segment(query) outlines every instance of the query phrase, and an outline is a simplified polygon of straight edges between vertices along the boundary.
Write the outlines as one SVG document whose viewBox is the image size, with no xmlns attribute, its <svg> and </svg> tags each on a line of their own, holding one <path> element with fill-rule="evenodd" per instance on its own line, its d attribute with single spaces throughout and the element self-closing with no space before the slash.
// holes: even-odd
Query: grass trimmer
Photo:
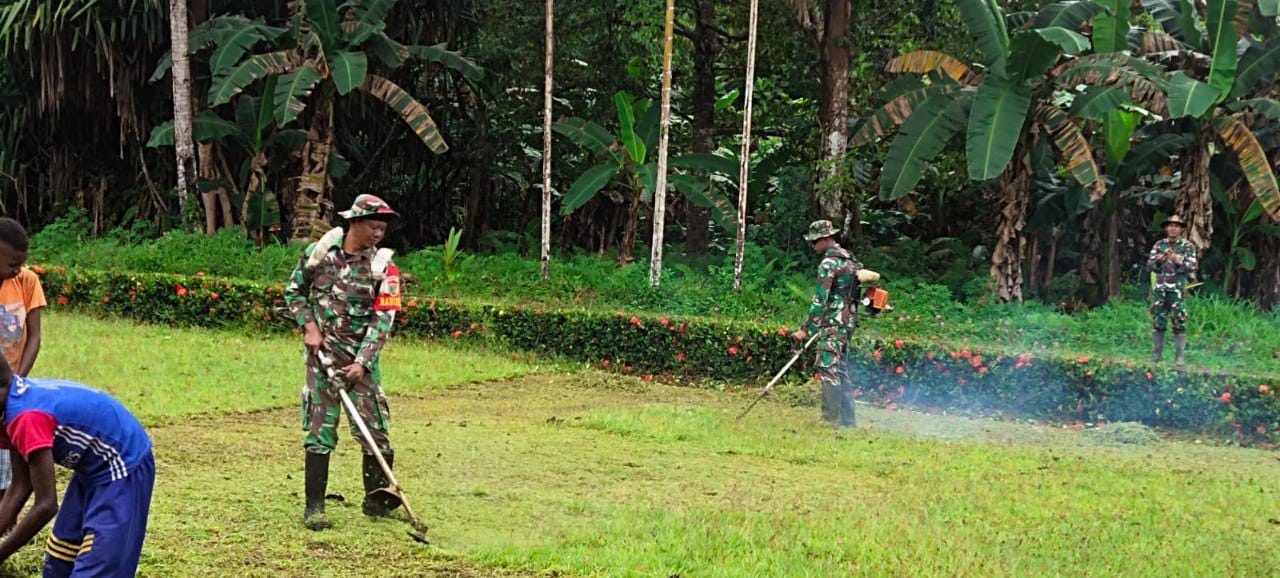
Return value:
<svg viewBox="0 0 1280 578">
<path fill-rule="evenodd" d="M 791 367 L 818 337 L 816 332 L 795 354 L 781 369 L 765 387 L 759 395 L 755 399 L 737 418 L 739 420 L 749 413 L 762 399 L 768 395 L 772 388 L 786 373 Z"/>
<path fill-rule="evenodd" d="M 388 487 L 376 489 L 369 493 L 384 492 L 396 497 L 408 516 L 411 529 L 406 532 L 416 541 L 425 544 L 429 544 L 426 535 L 428 527 L 417 518 L 390 467 L 386 462 L 380 452 L 374 450 L 373 454 L 390 484 Z M 338 388 L 339 394 L 349 417 L 361 433 L 369 448 L 376 448 L 376 443 L 345 388 Z M 322 351 L 316 353 L 331 381 L 345 378 L 336 374 L 328 355 Z"/>
</svg>

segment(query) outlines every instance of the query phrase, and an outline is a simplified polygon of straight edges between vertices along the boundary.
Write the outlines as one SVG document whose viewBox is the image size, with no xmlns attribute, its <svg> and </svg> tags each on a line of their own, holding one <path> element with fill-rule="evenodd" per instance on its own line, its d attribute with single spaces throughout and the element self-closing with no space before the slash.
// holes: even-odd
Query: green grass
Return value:
<svg viewBox="0 0 1280 578">
<path fill-rule="evenodd" d="M 303 382 L 301 337 L 184 329 L 150 325 L 141 326 L 124 321 L 99 318 L 50 310 L 45 312 L 43 346 L 32 377 L 56 377 L 80 381 L 110 392 L 131 408 L 148 425 L 204 414 L 242 413 L 298 405 Z M 384 382 L 389 395 L 413 394 L 439 387 L 478 381 L 508 379 L 539 370 L 539 366 L 519 362 L 490 351 L 418 343 L 410 344 L 392 339 L 384 351 Z"/>
<path fill-rule="evenodd" d="M 393 343 L 387 365 L 398 475 L 416 509 L 431 526 L 431 548 L 412 543 L 397 520 L 368 520 L 359 513 L 358 448 L 344 435 L 333 462 L 330 490 L 348 498 L 329 507 L 336 529 L 314 534 L 301 528 L 302 461 L 295 399 L 299 369 L 293 340 L 138 327 L 58 313 L 50 316 L 38 373 L 86 379 L 119 392 L 154 423 L 159 478 L 141 576 L 475 576 L 500 574 L 582 576 L 1065 576 L 1088 575 L 1145 576 L 1272 575 L 1280 562 L 1274 543 L 1280 532 L 1280 488 L 1273 456 L 1266 452 L 1169 441 L 1140 446 L 1117 445 L 1091 432 L 859 408 L 860 429 L 836 433 L 817 422 L 817 410 L 766 401 L 740 422 L 733 419 L 750 398 L 728 393 L 653 385 L 619 376 L 518 363 L 508 354 L 407 343 Z M 38 565 L 39 547 L 29 546 L 4 567 L 11 575 L 30 575 Z M 243 415 L 239 409 L 280 407 Z"/>
</svg>

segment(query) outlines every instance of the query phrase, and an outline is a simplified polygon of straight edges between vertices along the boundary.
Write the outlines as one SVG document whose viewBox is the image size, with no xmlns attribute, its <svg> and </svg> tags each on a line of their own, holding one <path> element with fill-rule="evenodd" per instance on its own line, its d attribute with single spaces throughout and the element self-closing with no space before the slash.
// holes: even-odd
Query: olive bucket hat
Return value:
<svg viewBox="0 0 1280 578">
<path fill-rule="evenodd" d="M 389 206 L 385 201 L 378 197 L 370 194 L 361 194 L 356 197 L 350 209 L 339 213 L 340 216 L 349 221 L 365 218 L 374 218 L 387 221 L 399 221 L 400 215 Z"/>
<path fill-rule="evenodd" d="M 811 243 L 826 237 L 834 237 L 840 233 L 829 220 L 818 220 L 810 224 L 808 231 L 804 236 L 805 240 Z"/>
</svg>

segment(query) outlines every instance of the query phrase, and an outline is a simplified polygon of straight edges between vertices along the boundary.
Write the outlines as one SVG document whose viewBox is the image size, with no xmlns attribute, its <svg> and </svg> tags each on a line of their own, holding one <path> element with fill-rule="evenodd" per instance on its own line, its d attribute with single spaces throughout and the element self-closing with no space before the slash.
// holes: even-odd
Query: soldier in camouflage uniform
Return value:
<svg viewBox="0 0 1280 578">
<path fill-rule="evenodd" d="M 822 418 L 837 427 L 855 427 L 855 420 L 851 381 L 848 374 L 846 354 L 850 337 L 858 323 L 857 304 L 859 283 L 879 280 L 879 274 L 866 269 L 835 241 L 838 232 L 829 220 L 814 221 L 804 238 L 813 244 L 815 251 L 822 256 L 817 278 L 817 285 L 808 316 L 803 328 L 792 335 L 799 341 L 805 341 L 810 334 L 818 334 L 816 361 L 817 377 L 822 384 Z"/>
<path fill-rule="evenodd" d="M 1186 342 L 1186 329 L 1187 313 L 1185 305 L 1186 285 L 1189 275 L 1197 269 L 1197 249 L 1193 243 L 1180 237 L 1185 228 L 1185 222 L 1178 216 L 1172 216 L 1162 223 L 1168 237 L 1156 242 L 1151 251 L 1147 263 L 1147 268 L 1155 274 L 1155 281 L 1151 311 L 1153 322 L 1153 362 L 1161 362 L 1165 335 L 1168 326 L 1172 321 L 1176 351 L 1175 368 L 1182 371 L 1185 367 L 1184 354 Z"/>
<path fill-rule="evenodd" d="M 293 272 L 285 292 L 286 304 L 304 333 L 306 384 L 302 393 L 305 460 L 305 498 L 304 523 L 314 531 L 332 526 L 323 514 L 330 453 L 336 448 L 338 424 L 343 405 L 336 387 L 347 390 L 374 439 L 376 447 L 369 447 L 353 423 L 352 435 L 362 445 L 365 494 L 363 510 L 366 515 L 385 516 L 400 505 L 398 500 L 386 492 L 371 493 L 390 484 L 372 452 L 380 452 L 391 466 L 394 455 L 388 439 L 389 409 L 381 387 L 379 357 L 400 306 L 398 269 L 390 262 L 390 249 L 376 249 L 388 228 L 400 217 L 382 199 L 368 194 L 358 196 L 350 210 L 339 213 L 349 222 L 346 232 L 337 227 L 309 246 Z"/>
</svg>

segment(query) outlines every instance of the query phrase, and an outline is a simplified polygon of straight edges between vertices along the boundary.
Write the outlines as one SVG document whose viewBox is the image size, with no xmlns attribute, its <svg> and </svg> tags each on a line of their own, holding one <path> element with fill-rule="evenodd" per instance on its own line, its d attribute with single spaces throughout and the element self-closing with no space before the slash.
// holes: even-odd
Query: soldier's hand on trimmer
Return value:
<svg viewBox="0 0 1280 578">
<path fill-rule="evenodd" d="M 305 324 L 304 331 L 304 345 L 310 352 L 314 353 L 318 352 L 322 342 L 322 336 L 319 327 L 313 322 Z"/>
<path fill-rule="evenodd" d="M 345 381 L 352 383 L 356 383 L 362 380 L 365 375 L 365 369 L 363 365 L 359 363 L 353 363 L 346 366 L 343 370 Z"/>
<path fill-rule="evenodd" d="M 791 334 L 791 336 L 794 340 L 802 342 L 805 341 L 808 336 L 807 332 L 802 329 Z"/>
</svg>

